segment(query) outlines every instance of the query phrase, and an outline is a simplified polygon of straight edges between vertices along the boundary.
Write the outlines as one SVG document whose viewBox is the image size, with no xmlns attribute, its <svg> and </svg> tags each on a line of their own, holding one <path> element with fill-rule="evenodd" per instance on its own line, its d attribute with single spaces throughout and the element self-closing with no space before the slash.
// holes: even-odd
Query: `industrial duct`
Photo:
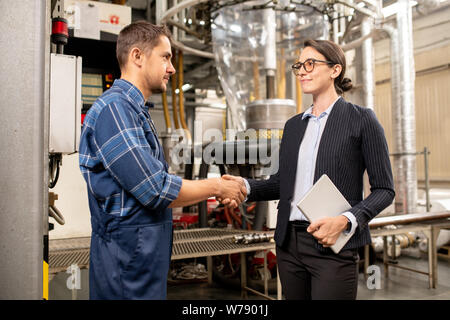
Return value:
<svg viewBox="0 0 450 320">
<path fill-rule="evenodd" d="M 398 44 L 398 48 L 400 81 L 398 90 L 401 113 L 400 119 L 402 131 L 401 141 L 400 158 L 404 174 L 402 188 L 397 190 L 405 195 L 403 213 L 410 213 L 416 212 L 417 202 L 417 184 L 416 161 L 416 142 L 414 90 L 415 74 L 412 31 L 412 10 L 410 0 L 398 0 L 398 4 L 399 10 L 397 14 Z"/>
</svg>

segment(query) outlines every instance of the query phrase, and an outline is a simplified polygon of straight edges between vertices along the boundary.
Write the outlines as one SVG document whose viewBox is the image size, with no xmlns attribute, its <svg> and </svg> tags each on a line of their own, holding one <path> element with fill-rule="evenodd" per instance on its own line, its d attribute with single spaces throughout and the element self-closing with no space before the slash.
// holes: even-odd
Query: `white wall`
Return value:
<svg viewBox="0 0 450 320">
<path fill-rule="evenodd" d="M 91 232 L 90 215 L 87 194 L 87 189 L 85 181 L 80 171 L 78 164 L 79 153 L 63 156 L 58 182 L 54 188 L 49 191 L 58 194 L 58 200 L 55 201 L 55 206 L 61 212 L 65 220 L 65 225 L 60 225 L 52 218 L 48 219 L 53 223 L 55 227 L 49 234 L 49 239 L 55 239 L 90 236 Z"/>
</svg>

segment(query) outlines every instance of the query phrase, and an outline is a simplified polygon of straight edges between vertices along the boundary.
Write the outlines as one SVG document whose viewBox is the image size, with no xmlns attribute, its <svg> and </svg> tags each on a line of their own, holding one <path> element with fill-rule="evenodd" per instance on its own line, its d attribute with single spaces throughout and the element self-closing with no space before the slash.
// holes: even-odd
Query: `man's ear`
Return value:
<svg viewBox="0 0 450 320">
<path fill-rule="evenodd" d="M 138 47 L 134 47 L 130 50 L 129 57 L 129 63 L 130 63 L 137 66 L 138 67 L 142 67 L 143 63 L 143 60 L 144 56 L 142 50 L 141 51 Z"/>
</svg>

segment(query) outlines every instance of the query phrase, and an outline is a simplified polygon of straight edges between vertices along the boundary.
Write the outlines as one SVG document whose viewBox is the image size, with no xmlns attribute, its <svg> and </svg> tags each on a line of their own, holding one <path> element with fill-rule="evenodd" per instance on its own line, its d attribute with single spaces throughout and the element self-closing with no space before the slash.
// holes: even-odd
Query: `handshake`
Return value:
<svg viewBox="0 0 450 320">
<path fill-rule="evenodd" d="M 246 198 L 247 194 L 247 190 L 243 177 L 233 176 L 225 174 L 220 178 L 218 192 L 215 198 L 223 205 L 233 209 L 239 206 Z"/>
</svg>

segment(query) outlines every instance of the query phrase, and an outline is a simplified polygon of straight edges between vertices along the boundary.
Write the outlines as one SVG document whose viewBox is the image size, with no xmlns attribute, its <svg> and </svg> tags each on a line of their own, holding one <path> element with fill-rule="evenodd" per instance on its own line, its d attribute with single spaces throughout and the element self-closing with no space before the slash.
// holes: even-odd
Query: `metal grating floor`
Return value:
<svg viewBox="0 0 450 320">
<path fill-rule="evenodd" d="M 227 239 L 203 240 L 175 243 L 174 241 L 172 252 L 172 260 L 219 255 L 237 253 L 271 249 L 275 248 L 275 242 L 269 242 L 246 244 L 236 244 L 231 241 L 231 237 Z"/>
<path fill-rule="evenodd" d="M 66 271 L 71 265 L 76 264 L 80 269 L 88 267 L 89 263 L 89 249 L 85 249 L 83 250 L 77 250 L 61 251 L 53 252 L 49 256 L 49 273 L 53 274 L 56 273 Z"/>
<path fill-rule="evenodd" d="M 255 233 L 257 232 L 235 229 L 223 229 L 205 228 L 201 229 L 175 230 L 173 236 L 172 260 L 237 253 L 244 252 L 270 249 L 275 248 L 275 242 L 267 242 L 247 244 L 236 244 L 232 242 L 233 235 Z M 49 273 L 53 274 L 67 270 L 71 265 L 75 264 L 80 268 L 87 268 L 89 263 L 90 237 L 81 237 L 83 238 L 59 239 L 51 239 L 49 242 Z M 262 232 L 264 233 L 273 234 L 270 232 Z"/>
<path fill-rule="evenodd" d="M 51 239 L 49 242 L 49 273 L 54 274 L 60 272 L 66 271 L 71 265 L 76 264 L 80 268 L 87 268 L 89 264 L 89 259 L 90 237 L 79 237 L 81 238 L 59 239 Z"/>
</svg>

